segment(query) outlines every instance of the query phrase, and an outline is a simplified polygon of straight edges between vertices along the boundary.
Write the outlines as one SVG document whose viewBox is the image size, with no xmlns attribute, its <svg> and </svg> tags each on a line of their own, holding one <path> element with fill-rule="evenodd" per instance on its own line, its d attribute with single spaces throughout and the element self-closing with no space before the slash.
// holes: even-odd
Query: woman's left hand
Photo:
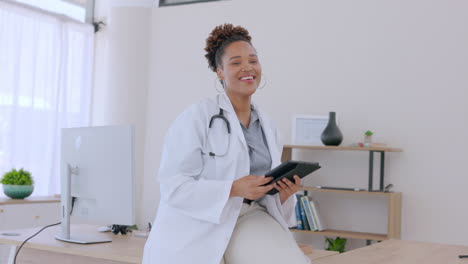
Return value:
<svg viewBox="0 0 468 264">
<path fill-rule="evenodd" d="M 283 179 L 278 181 L 275 183 L 275 187 L 279 192 L 281 204 L 283 204 L 289 197 L 297 192 L 301 187 L 301 180 L 299 176 L 295 175 L 294 174 L 294 178 L 295 182 L 294 183 L 288 179 L 287 178 L 283 178 Z"/>
</svg>

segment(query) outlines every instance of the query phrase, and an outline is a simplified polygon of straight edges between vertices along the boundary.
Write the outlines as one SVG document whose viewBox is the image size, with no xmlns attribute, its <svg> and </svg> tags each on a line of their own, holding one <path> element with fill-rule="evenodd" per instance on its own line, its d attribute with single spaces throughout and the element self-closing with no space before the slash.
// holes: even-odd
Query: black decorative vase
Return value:
<svg viewBox="0 0 468 264">
<path fill-rule="evenodd" d="M 322 141 L 324 145 L 331 146 L 336 146 L 340 145 L 343 139 L 343 136 L 336 123 L 336 113 L 334 112 L 330 112 L 329 115 L 329 120 L 327 125 L 321 136 L 321 141 Z"/>
</svg>

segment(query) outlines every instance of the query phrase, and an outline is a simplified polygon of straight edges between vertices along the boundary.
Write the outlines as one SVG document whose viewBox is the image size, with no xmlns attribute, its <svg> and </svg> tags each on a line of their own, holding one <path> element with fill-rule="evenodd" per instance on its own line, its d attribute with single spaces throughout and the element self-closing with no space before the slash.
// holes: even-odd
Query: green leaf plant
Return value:
<svg viewBox="0 0 468 264">
<path fill-rule="evenodd" d="M 326 238 L 326 242 L 328 243 L 328 248 L 327 246 L 326 250 L 335 251 L 342 253 L 345 251 L 345 247 L 347 240 L 348 239 L 337 237 L 334 239 L 330 238 Z"/>
<path fill-rule="evenodd" d="M 31 176 L 31 173 L 21 168 L 20 170 L 12 169 L 11 171 L 4 174 L 2 179 L 0 183 L 7 185 L 33 185 L 34 182 Z"/>
</svg>

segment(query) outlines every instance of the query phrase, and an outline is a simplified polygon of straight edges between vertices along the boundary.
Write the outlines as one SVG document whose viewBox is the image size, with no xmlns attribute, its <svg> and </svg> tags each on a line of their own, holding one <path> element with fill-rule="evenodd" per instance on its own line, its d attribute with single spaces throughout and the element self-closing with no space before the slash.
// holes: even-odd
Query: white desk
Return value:
<svg viewBox="0 0 468 264">
<path fill-rule="evenodd" d="M 138 237 L 131 234 L 125 236 L 108 233 L 103 233 L 103 237 L 112 238 L 113 242 L 109 243 L 85 245 L 75 244 L 59 241 L 54 238 L 60 229 L 60 225 L 46 229 L 25 244 L 18 255 L 17 262 L 23 264 L 46 263 L 51 264 L 55 263 L 66 264 L 80 264 L 84 263 L 95 264 L 116 264 L 141 263 L 144 245 L 146 241 L 146 237 Z M 0 235 L 0 244 L 13 245 L 11 253 L 14 253 L 16 247 L 20 245 L 27 238 L 37 232 L 41 228 L 13 230 L 0 232 L 16 232 L 22 234 L 19 236 L 8 236 Z M 336 252 L 314 249 L 312 254 L 306 255 L 313 260 L 316 260 L 337 254 Z M 77 226 L 72 226 L 72 233 L 77 232 L 85 232 L 89 233 L 96 232 L 96 226 L 81 225 Z M 10 254 L 10 261 L 13 260 L 14 254 Z"/>
</svg>

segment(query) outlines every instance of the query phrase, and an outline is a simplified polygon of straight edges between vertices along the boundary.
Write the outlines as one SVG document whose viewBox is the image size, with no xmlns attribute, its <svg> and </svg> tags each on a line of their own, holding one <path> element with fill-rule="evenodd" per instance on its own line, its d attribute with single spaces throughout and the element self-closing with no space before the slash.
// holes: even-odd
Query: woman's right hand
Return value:
<svg viewBox="0 0 468 264">
<path fill-rule="evenodd" d="M 231 189 L 230 197 L 234 197 L 237 196 L 252 200 L 256 200 L 264 195 L 269 191 L 274 188 L 274 184 L 271 184 L 263 186 L 262 185 L 266 184 L 272 180 L 272 177 L 259 176 L 253 175 L 247 175 L 233 182 Z"/>
</svg>

